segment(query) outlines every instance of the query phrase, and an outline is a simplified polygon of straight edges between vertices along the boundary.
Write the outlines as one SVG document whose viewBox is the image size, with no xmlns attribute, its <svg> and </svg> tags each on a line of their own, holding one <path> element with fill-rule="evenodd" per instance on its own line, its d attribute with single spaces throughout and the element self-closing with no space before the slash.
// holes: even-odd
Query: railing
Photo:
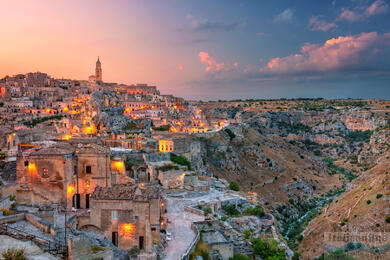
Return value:
<svg viewBox="0 0 390 260">
<path fill-rule="evenodd" d="M 51 253 L 58 255 L 62 255 L 66 252 L 66 248 L 63 246 L 59 245 L 54 241 L 38 236 L 29 234 L 29 233 L 23 231 L 15 228 L 13 228 L 5 224 L 0 224 L 0 234 L 5 234 L 16 239 L 21 240 L 26 240 L 34 242 L 37 245 L 45 251 Z"/>
<path fill-rule="evenodd" d="M 196 234 L 196 235 L 194 239 L 191 243 L 191 244 L 187 249 L 185 253 L 179 258 L 182 260 L 187 260 L 195 248 L 195 247 L 198 242 L 200 238 L 200 233 L 198 229 L 194 223 L 193 224 L 192 222 L 191 227 Z"/>
</svg>

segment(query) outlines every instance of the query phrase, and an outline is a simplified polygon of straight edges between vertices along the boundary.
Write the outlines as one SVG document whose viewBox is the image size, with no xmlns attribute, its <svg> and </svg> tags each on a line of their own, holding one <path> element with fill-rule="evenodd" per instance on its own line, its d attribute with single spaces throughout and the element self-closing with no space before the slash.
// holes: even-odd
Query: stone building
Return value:
<svg viewBox="0 0 390 260">
<path fill-rule="evenodd" d="M 78 209 L 90 207 L 90 197 L 95 188 L 98 186 L 106 187 L 111 185 L 110 151 L 104 147 L 94 144 L 79 145 L 75 150 L 70 144 L 64 143 L 58 143 L 52 146 L 38 150 L 19 151 L 17 158 L 17 182 L 20 186 L 16 193 L 18 201 L 23 204 L 34 205 L 50 205 L 54 204 L 69 209 L 73 208 Z"/>
<path fill-rule="evenodd" d="M 17 183 L 21 186 L 16 192 L 18 202 L 22 204 L 37 205 L 50 205 L 55 204 L 64 206 L 73 204 L 71 195 L 72 188 L 71 184 L 74 170 L 74 162 L 73 149 L 68 146 L 63 145 L 59 146 L 53 146 L 36 151 L 30 150 L 23 152 L 19 152 L 17 158 L 16 172 L 17 176 Z"/>
<path fill-rule="evenodd" d="M 75 208 L 89 208 L 90 204 L 90 197 L 96 186 L 106 187 L 111 186 L 110 155 L 110 151 L 106 148 L 96 144 L 87 144 L 85 145 L 81 145 L 76 149 L 75 156 L 75 161 L 77 168 L 72 177 L 72 187 L 74 187 L 72 205 Z"/>
<path fill-rule="evenodd" d="M 101 63 L 99 57 L 98 58 L 98 59 L 96 63 L 95 73 L 96 81 L 102 81 L 102 70 Z"/>
<path fill-rule="evenodd" d="M 89 217 L 82 217 L 78 219 L 78 228 L 86 230 L 94 230 L 103 234 L 108 238 L 112 240 L 113 244 L 124 250 L 129 250 L 135 246 L 144 252 L 149 253 L 153 252 L 153 244 L 160 244 L 160 227 L 165 224 L 161 220 L 164 204 L 161 199 L 159 188 L 155 186 L 149 186 L 142 183 L 140 184 L 116 184 L 111 187 L 97 187 L 91 197 L 91 211 Z"/>
</svg>

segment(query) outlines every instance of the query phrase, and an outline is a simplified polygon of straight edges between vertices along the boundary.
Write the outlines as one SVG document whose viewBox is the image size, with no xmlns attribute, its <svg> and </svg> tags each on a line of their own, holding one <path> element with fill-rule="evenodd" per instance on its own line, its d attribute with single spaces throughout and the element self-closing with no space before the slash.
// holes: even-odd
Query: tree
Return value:
<svg viewBox="0 0 390 260">
<path fill-rule="evenodd" d="M 229 189 L 233 190 L 234 191 L 239 191 L 239 185 L 235 182 L 231 181 L 233 182 L 230 182 Z"/>
</svg>

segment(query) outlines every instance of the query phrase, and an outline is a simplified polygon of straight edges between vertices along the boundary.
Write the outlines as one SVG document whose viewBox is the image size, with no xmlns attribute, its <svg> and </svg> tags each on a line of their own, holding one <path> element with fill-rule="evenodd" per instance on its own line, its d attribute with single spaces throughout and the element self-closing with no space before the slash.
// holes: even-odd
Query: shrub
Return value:
<svg viewBox="0 0 390 260">
<path fill-rule="evenodd" d="M 386 223 L 390 223 L 390 216 L 387 216 L 385 220 Z"/>
<path fill-rule="evenodd" d="M 282 260 L 286 259 L 285 253 L 284 250 L 279 248 L 275 240 L 267 240 L 256 238 L 255 238 L 251 240 L 255 254 L 260 256 L 263 259 L 268 260 Z"/>
<path fill-rule="evenodd" d="M 260 206 L 258 205 L 254 207 L 248 207 L 245 212 L 248 215 L 256 216 L 261 217 L 265 216 L 265 212 L 263 208 Z"/>
<path fill-rule="evenodd" d="M 212 213 L 212 211 L 210 207 L 208 207 L 203 210 L 204 212 L 204 216 L 207 216 Z"/>
<path fill-rule="evenodd" d="M 229 259 L 230 260 L 250 260 L 250 258 L 246 256 L 241 254 L 236 254 L 238 255 L 234 255 L 234 257 Z"/>
<path fill-rule="evenodd" d="M 9 198 L 11 200 L 9 201 L 14 201 L 15 199 L 15 195 L 11 194 Z"/>
<path fill-rule="evenodd" d="M 26 260 L 27 258 L 25 254 L 25 250 L 23 249 L 12 248 L 8 248 L 8 249 L 2 252 L 2 259 L 7 260 Z"/>
<path fill-rule="evenodd" d="M 170 156 L 170 160 L 175 163 L 182 165 L 187 166 L 188 170 L 191 170 L 191 164 L 189 160 L 185 157 L 177 155 L 173 153 L 171 153 Z"/>
<path fill-rule="evenodd" d="M 378 199 L 382 197 L 384 195 L 382 194 L 377 194 L 376 197 L 376 199 Z"/>
<path fill-rule="evenodd" d="M 170 125 L 162 125 L 158 127 L 153 127 L 153 130 L 160 131 L 168 131 L 170 129 Z"/>
<path fill-rule="evenodd" d="M 140 253 L 140 249 L 136 246 L 134 246 L 128 251 L 128 255 L 131 256 L 136 256 Z"/>
<path fill-rule="evenodd" d="M 371 200 L 367 200 L 366 202 L 367 204 L 371 204 Z"/>
<path fill-rule="evenodd" d="M 229 187 L 231 190 L 235 191 L 239 191 L 239 185 L 235 182 L 230 182 Z"/>
<path fill-rule="evenodd" d="M 1 208 L 3 209 L 0 209 L 0 211 L 2 211 L 4 216 L 8 216 L 12 215 L 12 213 L 9 209 L 5 208 Z"/>
<path fill-rule="evenodd" d="M 230 139 L 231 140 L 235 138 L 236 136 L 231 129 L 227 128 L 223 130 L 229 135 Z"/>
<path fill-rule="evenodd" d="M 94 254 L 99 253 L 97 252 L 103 251 L 106 249 L 97 245 L 92 245 L 91 249 Z"/>
<path fill-rule="evenodd" d="M 245 238 L 245 239 L 249 239 L 251 235 L 251 233 L 247 228 L 246 231 L 245 229 L 243 233 Z"/>
<path fill-rule="evenodd" d="M 232 216 L 238 216 L 240 213 L 237 209 L 235 205 L 226 205 L 221 208 L 229 215 Z"/>
</svg>

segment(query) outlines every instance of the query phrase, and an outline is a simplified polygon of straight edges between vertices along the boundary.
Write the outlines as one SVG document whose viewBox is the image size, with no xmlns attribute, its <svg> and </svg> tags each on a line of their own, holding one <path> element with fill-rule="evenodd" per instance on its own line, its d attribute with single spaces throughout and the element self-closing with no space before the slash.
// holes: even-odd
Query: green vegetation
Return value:
<svg viewBox="0 0 390 260">
<path fill-rule="evenodd" d="M 357 176 L 353 174 L 349 171 L 334 164 L 335 159 L 331 158 L 324 158 L 323 160 L 328 170 L 329 175 L 339 174 L 343 174 L 349 181 L 351 181 L 357 177 Z"/>
<path fill-rule="evenodd" d="M 170 125 L 162 125 L 158 127 L 153 127 L 152 129 L 156 131 L 168 131 L 170 129 Z"/>
<path fill-rule="evenodd" d="M 179 170 L 179 167 L 176 165 L 169 163 L 171 164 L 166 164 L 162 166 L 156 168 L 157 171 L 161 171 L 164 172 L 169 171 L 174 169 L 175 170 Z"/>
<path fill-rule="evenodd" d="M 371 204 L 371 200 L 367 200 L 366 202 L 367 204 Z"/>
<path fill-rule="evenodd" d="M 245 239 L 249 239 L 251 235 L 251 234 L 250 230 L 246 229 L 245 229 L 243 233 L 245 238 Z"/>
<path fill-rule="evenodd" d="M 9 201 L 14 201 L 16 198 L 16 196 L 12 194 L 11 194 L 9 198 L 11 200 Z"/>
<path fill-rule="evenodd" d="M 187 169 L 190 170 L 191 170 L 191 164 L 190 162 L 186 157 L 177 155 L 173 153 L 170 154 L 170 159 L 171 161 L 180 165 L 187 166 Z"/>
<path fill-rule="evenodd" d="M 8 248 L 8 249 L 2 252 L 2 259 L 5 260 L 26 260 L 27 258 L 25 254 L 25 250 L 24 249 L 14 248 Z"/>
<path fill-rule="evenodd" d="M 210 207 L 208 207 L 203 210 L 204 212 L 204 216 L 207 216 L 212 213 L 212 211 Z"/>
<path fill-rule="evenodd" d="M 92 252 L 95 254 L 101 251 L 103 251 L 106 249 L 97 245 L 92 245 L 91 248 Z"/>
<path fill-rule="evenodd" d="M 229 186 L 229 190 L 230 189 L 234 191 L 239 191 L 239 185 L 235 182 L 231 181 L 233 182 L 230 182 Z"/>
<path fill-rule="evenodd" d="M 4 105 L 4 103 L 2 102 L 0 102 L 0 107 L 3 107 Z"/>
<path fill-rule="evenodd" d="M 377 194 L 376 197 L 376 199 L 380 199 L 383 195 L 384 194 Z"/>
<path fill-rule="evenodd" d="M 230 139 L 231 140 L 235 138 L 236 136 L 231 129 L 227 128 L 225 128 L 224 131 L 229 135 Z"/>
<path fill-rule="evenodd" d="M 233 258 L 229 258 L 229 260 L 250 260 L 250 258 L 241 254 L 237 254 L 236 256 L 235 254 Z"/>
<path fill-rule="evenodd" d="M 329 253 L 322 254 L 317 260 L 335 259 L 346 260 L 351 260 L 355 259 L 351 256 L 346 255 L 342 250 L 337 250 L 333 252 L 329 254 Z"/>
<path fill-rule="evenodd" d="M 255 254 L 260 256 L 263 260 L 285 260 L 286 258 L 284 250 L 278 247 L 277 242 L 274 240 L 269 239 L 269 240 L 257 238 L 253 238 L 251 241 L 254 251 Z"/>
<path fill-rule="evenodd" d="M 280 222 L 282 225 L 282 235 L 287 239 L 288 245 L 290 249 L 295 250 L 301 239 L 301 234 L 310 221 L 314 218 L 320 213 L 322 208 L 326 205 L 330 204 L 333 200 L 333 198 L 339 195 L 346 190 L 343 185 L 342 187 L 331 190 L 324 194 L 320 197 L 316 197 L 308 200 L 303 200 L 299 199 L 289 206 L 284 205 L 280 205 L 276 208 L 280 215 Z"/>
<path fill-rule="evenodd" d="M 373 133 L 373 131 L 369 130 L 365 130 L 367 131 L 356 131 L 348 133 L 345 137 L 346 140 L 351 143 L 356 142 L 367 142 L 369 141 L 371 136 Z"/>
<path fill-rule="evenodd" d="M 130 122 L 125 126 L 123 128 L 124 131 L 135 130 L 143 130 L 145 128 L 144 124 L 140 123 Z"/>
<path fill-rule="evenodd" d="M 222 206 L 223 211 L 228 215 L 231 216 L 238 216 L 240 215 L 240 211 L 238 211 L 235 205 L 231 204 L 232 205 L 228 205 Z"/>
<path fill-rule="evenodd" d="M 3 216 L 9 216 L 13 214 L 12 211 L 6 208 L 4 208 L 0 209 L 0 211 L 4 212 L 3 213 Z"/>
<path fill-rule="evenodd" d="M 138 246 L 133 246 L 128 252 L 128 256 L 137 256 L 140 252 L 140 248 L 139 250 Z"/>
<path fill-rule="evenodd" d="M 390 222 L 390 216 L 388 216 L 385 218 L 385 222 L 389 224 Z"/>
<path fill-rule="evenodd" d="M 249 215 L 261 217 L 265 216 L 265 212 L 263 208 L 259 205 L 258 205 L 254 207 L 248 207 L 245 211 L 244 213 L 245 215 Z"/>
<path fill-rule="evenodd" d="M 55 116 L 50 116 L 44 117 L 33 119 L 30 121 L 23 121 L 23 124 L 30 127 L 34 127 L 38 124 L 46 121 L 53 120 L 60 120 L 65 116 L 61 115 L 53 115 Z"/>
<path fill-rule="evenodd" d="M 210 259 L 209 255 L 210 251 L 210 246 L 203 242 L 202 239 L 202 234 L 201 232 L 200 238 L 193 252 L 190 254 L 189 259 L 190 260 L 195 260 L 196 256 L 202 256 L 203 260 L 208 260 Z"/>
<path fill-rule="evenodd" d="M 290 133 L 308 132 L 311 132 L 311 127 L 308 126 L 301 123 L 292 123 L 292 124 L 281 121 L 282 122 L 278 122 L 279 127 L 285 129 Z"/>
</svg>

